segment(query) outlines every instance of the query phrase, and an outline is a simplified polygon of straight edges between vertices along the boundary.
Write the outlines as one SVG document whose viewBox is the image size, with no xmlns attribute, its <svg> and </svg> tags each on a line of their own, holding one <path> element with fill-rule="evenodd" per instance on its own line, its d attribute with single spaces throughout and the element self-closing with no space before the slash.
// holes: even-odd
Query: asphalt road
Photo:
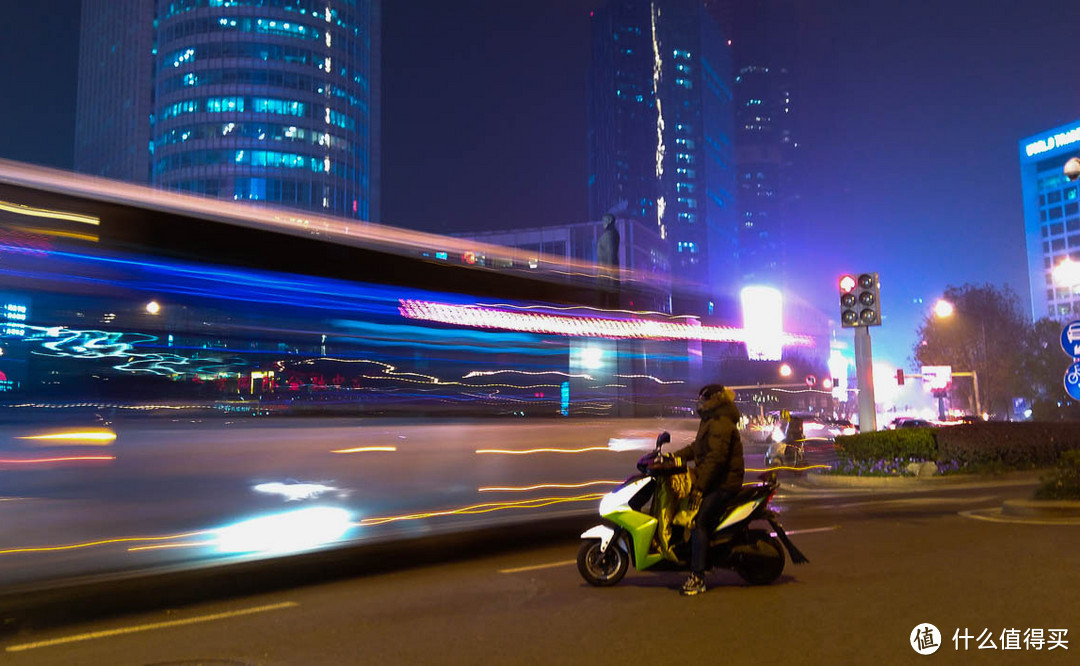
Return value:
<svg viewBox="0 0 1080 666">
<path fill-rule="evenodd" d="M 997 522 L 986 519 L 1004 499 L 1030 496 L 1032 483 L 995 483 L 911 493 L 790 490 L 777 500 L 792 538 L 812 562 L 788 567 L 780 581 L 765 587 L 750 587 L 730 572 L 712 572 L 708 594 L 692 598 L 679 597 L 680 573 L 631 572 L 617 587 L 602 589 L 586 586 L 575 569 L 576 534 L 498 554 L 484 550 L 451 562 L 348 577 L 310 586 L 9 635 L 0 640 L 4 664 L 415 664 L 690 663 L 895 664 L 934 659 L 946 663 L 1075 663 L 1080 617 L 1080 525 Z M 929 621 L 942 632 L 940 649 L 930 657 L 918 655 L 909 642 L 914 627 Z M 1063 629 L 1068 650 L 1045 643 L 1038 652 L 1017 638 L 1018 650 L 1005 650 L 1022 631 Z M 966 650 L 952 642 L 956 631 L 972 635 Z"/>
<path fill-rule="evenodd" d="M 0 427 L 0 588 L 86 575 L 165 566 L 190 566 L 270 555 L 315 546 L 407 537 L 543 518 L 569 511 L 590 511 L 597 496 L 635 472 L 634 464 L 664 428 L 672 432 L 674 447 L 690 442 L 697 425 L 694 420 L 493 421 L 400 421 L 369 419 L 248 419 L 197 421 L 134 420 L 112 424 L 117 439 L 103 446 L 22 438 L 62 429 L 23 425 Z M 265 537 L 268 530 L 279 536 L 295 535 L 314 522 L 296 511 L 314 506 L 338 510 L 348 518 L 326 527 L 298 543 Z M 226 542 L 221 531 L 246 520 L 285 516 L 291 523 L 270 523 L 247 543 Z M 305 484 L 313 490 L 303 498 L 281 494 Z"/>
</svg>

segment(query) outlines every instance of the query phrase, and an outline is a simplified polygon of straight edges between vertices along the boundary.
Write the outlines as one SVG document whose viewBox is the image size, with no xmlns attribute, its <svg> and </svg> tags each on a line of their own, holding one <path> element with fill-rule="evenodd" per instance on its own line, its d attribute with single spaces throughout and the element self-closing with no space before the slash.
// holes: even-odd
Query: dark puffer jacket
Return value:
<svg viewBox="0 0 1080 666">
<path fill-rule="evenodd" d="M 741 440 L 737 425 L 741 415 L 734 403 L 719 393 L 700 412 L 701 420 L 695 440 L 689 445 L 675 452 L 676 456 L 685 459 L 694 458 L 696 473 L 694 489 L 706 494 L 721 489 L 732 492 L 738 492 L 742 486 L 744 474 L 744 461 Z"/>
</svg>

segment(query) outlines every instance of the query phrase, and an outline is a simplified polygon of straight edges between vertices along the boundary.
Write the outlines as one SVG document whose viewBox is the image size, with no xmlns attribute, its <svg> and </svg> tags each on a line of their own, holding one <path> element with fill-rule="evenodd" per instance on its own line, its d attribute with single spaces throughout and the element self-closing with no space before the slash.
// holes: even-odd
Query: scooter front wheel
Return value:
<svg viewBox="0 0 1080 666">
<path fill-rule="evenodd" d="M 586 582 L 595 586 L 611 586 L 617 584 L 627 573 L 629 566 L 629 555 L 621 549 L 616 541 L 610 542 L 606 551 L 602 553 L 600 540 L 590 539 L 583 542 L 578 552 L 577 563 L 579 572 Z"/>
</svg>

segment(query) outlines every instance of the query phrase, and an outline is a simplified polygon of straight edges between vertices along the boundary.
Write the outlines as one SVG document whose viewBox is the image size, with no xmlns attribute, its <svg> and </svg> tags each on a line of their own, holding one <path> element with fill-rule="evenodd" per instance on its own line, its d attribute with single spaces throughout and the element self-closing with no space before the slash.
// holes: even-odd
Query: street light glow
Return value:
<svg viewBox="0 0 1080 666">
<path fill-rule="evenodd" d="M 780 375 L 785 378 L 791 376 L 793 371 L 790 365 L 785 363 L 780 366 L 779 371 Z"/>
<path fill-rule="evenodd" d="M 160 304 L 152 300 L 146 304 L 145 308 L 147 313 L 154 315 L 159 314 L 161 308 Z"/>
<path fill-rule="evenodd" d="M 934 306 L 934 313 L 937 318 L 947 318 L 953 315 L 955 309 L 952 303 L 943 299 L 939 299 Z"/>
</svg>

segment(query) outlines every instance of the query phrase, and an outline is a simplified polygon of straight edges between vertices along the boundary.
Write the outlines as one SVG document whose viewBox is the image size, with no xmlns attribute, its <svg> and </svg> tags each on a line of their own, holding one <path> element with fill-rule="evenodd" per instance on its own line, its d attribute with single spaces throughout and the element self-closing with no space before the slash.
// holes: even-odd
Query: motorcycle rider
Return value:
<svg viewBox="0 0 1080 666">
<path fill-rule="evenodd" d="M 743 449 L 737 425 L 741 417 L 734 401 L 734 392 L 721 384 L 710 384 L 703 387 L 698 394 L 698 414 L 701 420 L 693 443 L 673 453 L 679 459 L 694 458 L 696 474 L 691 492 L 695 501 L 700 499 L 700 505 L 691 534 L 691 574 L 682 587 L 681 594 L 689 596 L 704 592 L 706 588 L 704 578 L 710 539 L 728 502 L 737 495 L 742 486 L 744 471 Z"/>
</svg>

